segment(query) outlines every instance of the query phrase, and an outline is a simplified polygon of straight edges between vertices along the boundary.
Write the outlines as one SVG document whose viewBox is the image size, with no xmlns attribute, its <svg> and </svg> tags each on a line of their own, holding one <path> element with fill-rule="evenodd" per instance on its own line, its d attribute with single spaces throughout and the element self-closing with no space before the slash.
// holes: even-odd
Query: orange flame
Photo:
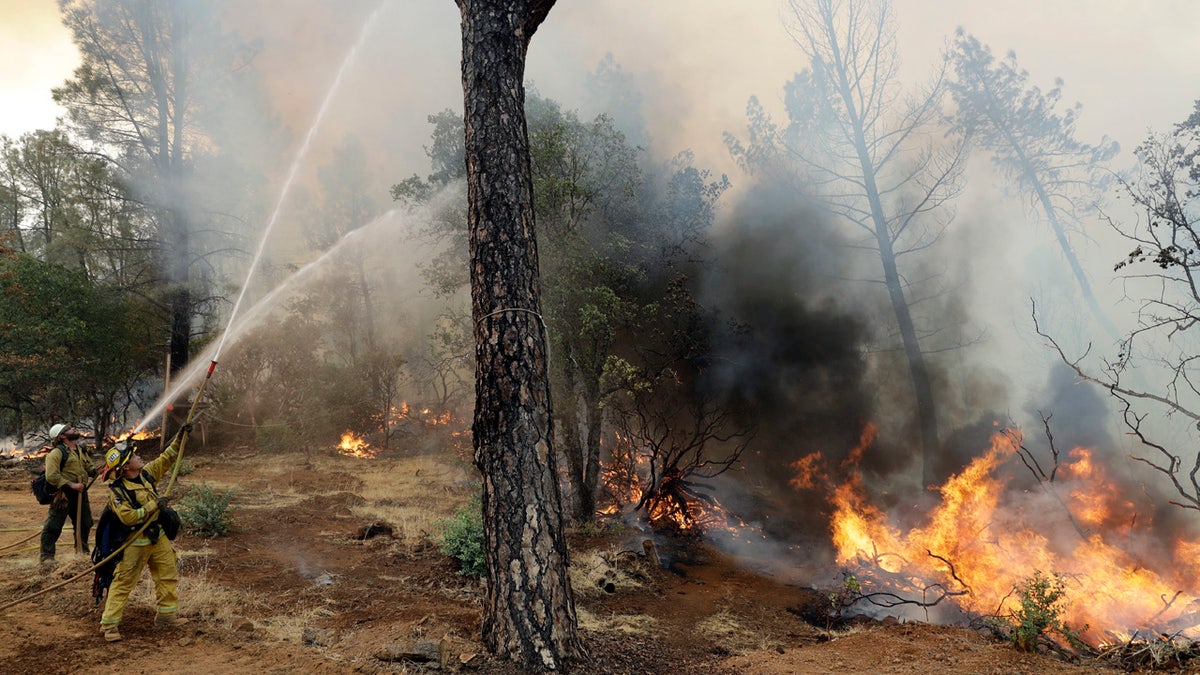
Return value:
<svg viewBox="0 0 1200 675">
<path fill-rule="evenodd" d="M 1089 449 L 1075 448 L 1054 482 L 1043 483 L 1040 491 L 1023 492 L 1013 505 L 1006 502 L 1006 482 L 996 477 L 996 470 L 1020 450 L 1021 436 L 1015 431 L 994 433 L 990 449 L 939 488 L 940 503 L 929 513 L 925 524 L 902 533 L 884 512 L 871 503 L 857 471 L 832 490 L 832 537 L 840 564 L 874 565 L 886 571 L 969 591 L 958 599 L 966 610 L 990 614 L 1013 609 L 1016 598 L 1012 589 L 1038 571 L 1062 575 L 1068 586 L 1062 619 L 1091 642 L 1104 643 L 1127 639 L 1134 630 L 1177 632 L 1189 637 L 1200 636 L 1200 621 L 1188 611 L 1199 601 L 1194 589 L 1200 570 L 1192 562 L 1200 552 L 1200 542 L 1178 542 L 1174 547 L 1175 562 L 1163 563 L 1166 573 L 1152 572 L 1138 556 L 1150 548 L 1127 532 L 1134 504 L 1119 498 Z M 809 477 L 816 460 L 807 457 L 792 465 L 798 474 L 792 485 L 814 485 Z M 1127 531 L 1113 529 L 1123 522 Z"/>
<path fill-rule="evenodd" d="M 668 495 L 661 492 L 646 504 L 648 521 L 659 527 L 665 527 L 681 533 L 733 535 L 738 538 L 765 538 L 761 528 L 748 524 L 724 508 L 714 496 L 708 494 L 701 497 L 680 486 Z M 610 462 L 602 462 L 601 482 L 613 503 L 597 510 L 600 515 L 613 515 L 621 512 L 625 506 L 639 504 L 650 484 L 651 458 L 642 452 L 640 440 L 615 431 L 612 455 Z M 671 480 L 660 478 L 660 488 Z"/>
<path fill-rule="evenodd" d="M 346 456 L 362 458 L 375 458 L 375 452 L 364 439 L 355 435 L 352 431 L 347 430 L 342 436 L 339 448 L 339 453 Z"/>
</svg>

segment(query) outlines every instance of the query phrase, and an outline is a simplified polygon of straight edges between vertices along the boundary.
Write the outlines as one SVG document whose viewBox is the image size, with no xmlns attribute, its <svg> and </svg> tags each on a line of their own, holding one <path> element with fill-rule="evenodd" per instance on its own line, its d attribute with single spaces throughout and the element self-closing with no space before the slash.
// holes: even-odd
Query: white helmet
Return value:
<svg viewBox="0 0 1200 675">
<path fill-rule="evenodd" d="M 49 431 L 50 442 L 57 441 L 59 437 L 69 426 L 65 424 L 60 423 L 52 426 Z"/>
</svg>

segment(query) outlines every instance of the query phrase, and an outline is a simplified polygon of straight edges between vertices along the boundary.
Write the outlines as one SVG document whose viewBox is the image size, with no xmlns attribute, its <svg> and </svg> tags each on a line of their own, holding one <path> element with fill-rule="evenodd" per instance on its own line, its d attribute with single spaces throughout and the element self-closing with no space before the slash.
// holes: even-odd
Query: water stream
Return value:
<svg viewBox="0 0 1200 675">
<path fill-rule="evenodd" d="M 167 405 L 178 398 L 184 389 L 195 384 L 205 370 L 210 376 L 227 341 L 234 335 L 248 329 L 252 321 L 238 321 L 239 312 L 248 288 L 262 258 L 266 243 L 274 229 L 289 195 L 298 171 L 308 154 L 312 141 L 321 125 L 340 87 L 345 75 L 349 71 L 385 4 L 381 2 L 365 21 L 356 40 L 345 57 L 289 169 L 278 199 L 261 237 L 244 282 L 231 311 L 227 325 L 215 347 L 202 357 L 193 357 L 190 365 L 178 373 L 173 384 L 135 427 L 132 433 L 140 432 L 149 421 L 160 415 Z M 308 270 L 314 269 L 351 237 L 347 235 L 327 253 L 302 268 L 287 281 L 254 306 L 268 306 L 284 286 L 288 286 Z M 389 211 L 383 218 L 394 213 Z"/>
</svg>

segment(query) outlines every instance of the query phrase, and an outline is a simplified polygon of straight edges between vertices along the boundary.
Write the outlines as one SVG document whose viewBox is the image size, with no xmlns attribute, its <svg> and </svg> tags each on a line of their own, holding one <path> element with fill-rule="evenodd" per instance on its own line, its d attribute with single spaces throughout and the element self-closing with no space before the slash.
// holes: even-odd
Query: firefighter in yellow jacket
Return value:
<svg viewBox="0 0 1200 675">
<path fill-rule="evenodd" d="M 101 621 L 100 628 L 107 642 L 115 642 L 122 639 L 118 629 L 128 597 L 136 586 L 143 569 L 148 567 L 155 587 L 157 613 L 154 625 L 174 627 L 187 623 L 188 619 L 178 616 L 178 573 L 176 553 L 169 539 L 163 532 L 158 520 L 160 510 L 167 505 L 168 497 L 158 497 L 157 481 L 169 473 L 178 455 L 178 446 L 190 432 L 190 425 L 185 425 L 166 450 L 150 463 L 144 463 L 131 444 L 119 443 L 105 455 L 105 478 L 115 472 L 115 477 L 110 487 L 109 506 L 124 525 L 138 528 L 148 521 L 153 522 L 126 549 L 114 572 Z"/>
</svg>

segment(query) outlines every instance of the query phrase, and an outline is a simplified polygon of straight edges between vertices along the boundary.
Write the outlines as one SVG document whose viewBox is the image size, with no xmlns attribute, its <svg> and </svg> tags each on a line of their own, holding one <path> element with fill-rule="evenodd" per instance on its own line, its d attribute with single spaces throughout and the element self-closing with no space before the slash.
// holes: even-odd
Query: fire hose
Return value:
<svg viewBox="0 0 1200 675">
<path fill-rule="evenodd" d="M 120 555 L 157 519 L 146 521 L 126 539 L 124 543 L 109 555 L 91 567 L 70 578 L 41 590 L 1 605 L 0 612 L 19 604 L 64 586 L 85 577 Z M 184 428 L 191 424 L 198 403 L 214 371 L 217 361 L 213 359 L 199 388 L 183 425 Z M 188 436 L 187 434 L 181 434 L 178 447 L 178 453 L 174 462 L 170 479 L 162 495 L 168 496 L 177 476 Z"/>
</svg>

